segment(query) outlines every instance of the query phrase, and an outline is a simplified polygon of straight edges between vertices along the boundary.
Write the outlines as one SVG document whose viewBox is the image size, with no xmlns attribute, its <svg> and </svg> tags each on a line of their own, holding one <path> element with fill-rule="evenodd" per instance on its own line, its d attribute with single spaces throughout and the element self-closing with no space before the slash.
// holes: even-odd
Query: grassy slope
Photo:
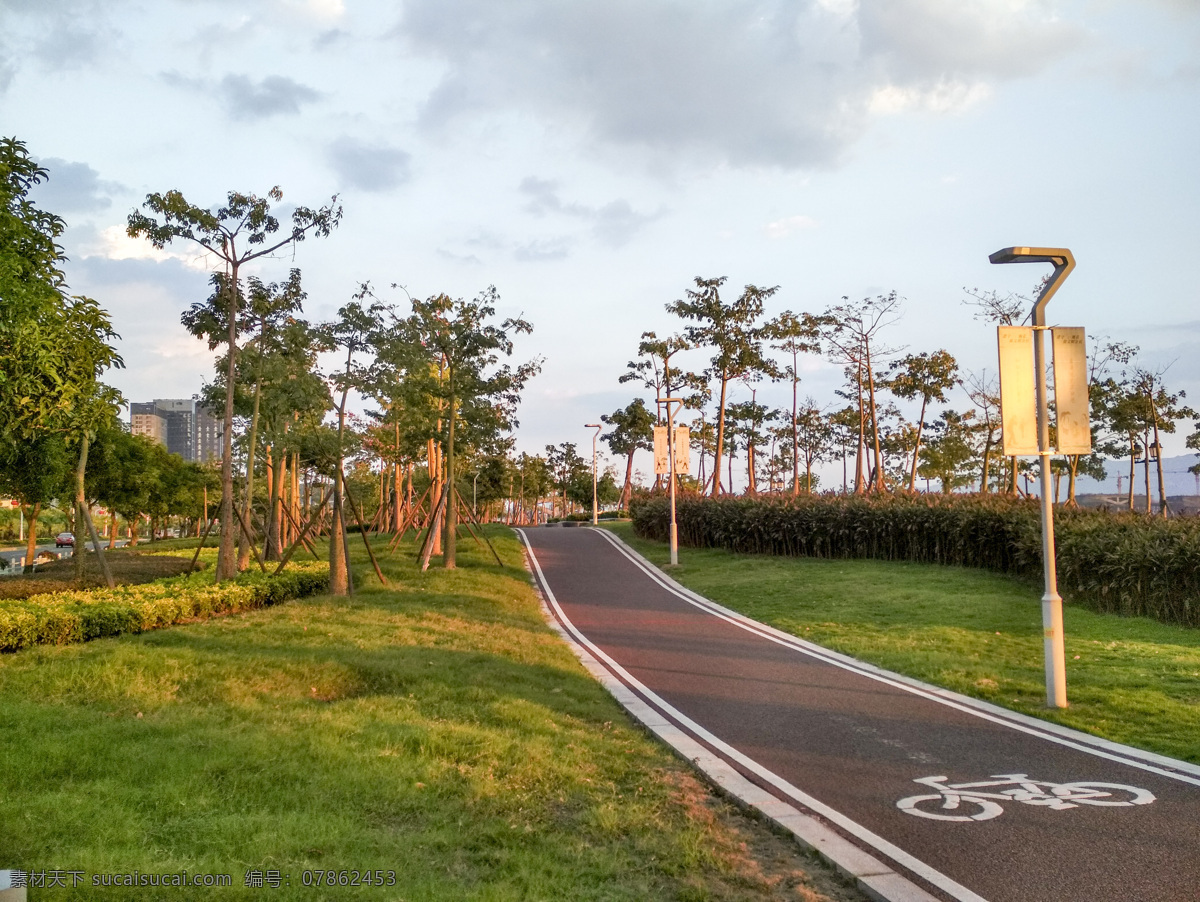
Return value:
<svg viewBox="0 0 1200 902">
<path fill-rule="evenodd" d="M 398 554 L 385 568 L 400 584 L 384 591 L 365 566 L 356 567 L 361 593 L 350 600 L 319 597 L 184 627 L 66 647 L 41 647 L 0 658 L 0 867 L 71 869 L 94 873 L 231 873 L 231 889 L 158 890 L 124 889 L 33 890 L 39 899 L 251 898 L 294 899 L 768 899 L 791 888 L 795 899 L 861 898 L 805 860 L 821 892 L 811 895 L 794 846 L 712 798 L 669 753 L 635 728 L 543 622 L 514 538 L 506 532 L 493 534 L 509 567 L 500 572 L 464 541 L 461 570 L 420 574 Z M 396 886 L 329 890 L 302 886 L 302 871 L 316 868 L 394 870 Z M 245 873 L 251 868 L 290 874 L 290 884 L 274 890 L 245 888 Z"/>
<path fill-rule="evenodd" d="M 681 566 L 670 575 L 709 598 L 783 630 L 903 674 L 1104 737 L 1200 764 L 1200 631 L 1140 618 L 1124 618 L 1067 606 L 1064 613 L 1069 709 L 1053 712 L 1045 708 L 1039 592 L 1022 582 L 981 570 L 865 560 L 826 560 L 736 555 L 720 550 L 680 549 Z M 660 567 L 668 562 L 667 545 L 637 539 L 628 523 L 609 527 Z"/>
</svg>

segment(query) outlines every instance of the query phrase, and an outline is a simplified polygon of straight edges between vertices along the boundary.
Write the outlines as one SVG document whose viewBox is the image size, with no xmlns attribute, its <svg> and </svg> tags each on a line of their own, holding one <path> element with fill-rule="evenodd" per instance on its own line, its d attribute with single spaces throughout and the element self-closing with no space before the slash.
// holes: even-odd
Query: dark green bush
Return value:
<svg viewBox="0 0 1200 902">
<path fill-rule="evenodd" d="M 834 558 L 871 558 L 987 568 L 1040 582 L 1043 568 L 1038 502 L 997 495 L 924 495 L 880 496 L 802 496 L 798 498 L 680 498 L 677 503 L 679 542 L 688 546 L 724 548 L 735 552 Z M 1056 509 L 1056 558 L 1060 593 L 1072 601 L 1102 611 L 1153 617 L 1163 621 L 1200 627 L 1200 521 L 1193 519 L 1150 519 L 1136 514 Z M 666 542 L 669 529 L 669 504 L 663 497 L 635 499 L 630 508 L 636 533 L 644 537 Z"/>
</svg>

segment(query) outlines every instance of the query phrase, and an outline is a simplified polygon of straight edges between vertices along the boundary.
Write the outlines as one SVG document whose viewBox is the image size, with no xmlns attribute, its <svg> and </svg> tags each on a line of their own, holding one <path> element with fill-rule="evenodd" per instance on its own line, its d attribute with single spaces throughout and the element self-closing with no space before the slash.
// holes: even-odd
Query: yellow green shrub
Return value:
<svg viewBox="0 0 1200 902">
<path fill-rule="evenodd" d="M 0 602 L 0 651 L 12 651 L 38 644 L 65 644 L 125 633 L 135 633 L 223 614 L 260 608 L 323 591 L 329 586 L 327 566 L 319 562 L 295 564 L 277 576 L 248 571 L 229 583 L 213 584 L 211 573 L 200 572 L 138 585 L 119 586 L 115 588 L 55 592 Z"/>
</svg>

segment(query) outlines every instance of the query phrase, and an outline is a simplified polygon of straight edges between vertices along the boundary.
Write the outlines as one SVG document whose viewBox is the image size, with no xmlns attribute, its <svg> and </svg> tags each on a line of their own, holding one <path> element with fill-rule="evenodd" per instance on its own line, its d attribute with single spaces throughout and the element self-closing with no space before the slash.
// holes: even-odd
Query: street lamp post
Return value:
<svg viewBox="0 0 1200 902">
<path fill-rule="evenodd" d="M 667 431 L 669 464 L 668 468 L 670 511 L 670 566 L 678 566 L 678 541 L 676 511 L 676 471 L 675 448 L 675 433 L 673 421 L 674 410 L 671 404 L 681 405 L 684 399 L 668 397 L 660 400 L 659 404 L 665 404 L 667 409 Z"/>
<path fill-rule="evenodd" d="M 1010 247 L 991 254 L 988 260 L 994 264 L 1033 262 L 1052 263 L 1054 270 L 1043 286 L 1033 308 L 1033 339 L 1038 451 L 1040 466 L 1041 511 L 1044 569 L 1044 593 L 1042 599 L 1044 649 L 1047 707 L 1067 708 L 1062 602 L 1057 590 L 1050 459 L 1053 452 L 1049 439 L 1049 416 L 1045 361 L 1044 334 L 1046 330 L 1045 309 L 1053 294 L 1075 267 L 1075 261 L 1070 251 L 1064 248 Z"/>
<path fill-rule="evenodd" d="M 593 484 L 592 524 L 596 526 L 598 522 L 597 485 L 597 441 L 599 434 L 603 427 L 598 424 L 585 424 L 585 428 L 592 428 L 596 430 L 593 436 L 593 456 L 592 460 Z"/>
</svg>

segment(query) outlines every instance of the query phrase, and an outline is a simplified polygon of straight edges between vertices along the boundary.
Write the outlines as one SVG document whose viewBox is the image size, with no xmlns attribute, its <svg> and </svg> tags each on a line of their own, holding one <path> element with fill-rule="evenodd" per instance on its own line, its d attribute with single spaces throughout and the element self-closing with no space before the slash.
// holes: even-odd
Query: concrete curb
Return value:
<svg viewBox="0 0 1200 902">
<path fill-rule="evenodd" d="M 940 902 L 936 898 L 880 860 L 852 843 L 816 819 L 754 784 L 726 762 L 676 726 L 619 680 L 566 630 L 551 610 L 530 562 L 528 545 L 525 564 L 547 622 L 562 638 L 597 681 L 640 723 L 696 768 L 712 785 L 741 806 L 753 810 L 796 838 L 801 845 L 816 854 L 853 882 L 859 889 L 876 902 Z"/>
</svg>

